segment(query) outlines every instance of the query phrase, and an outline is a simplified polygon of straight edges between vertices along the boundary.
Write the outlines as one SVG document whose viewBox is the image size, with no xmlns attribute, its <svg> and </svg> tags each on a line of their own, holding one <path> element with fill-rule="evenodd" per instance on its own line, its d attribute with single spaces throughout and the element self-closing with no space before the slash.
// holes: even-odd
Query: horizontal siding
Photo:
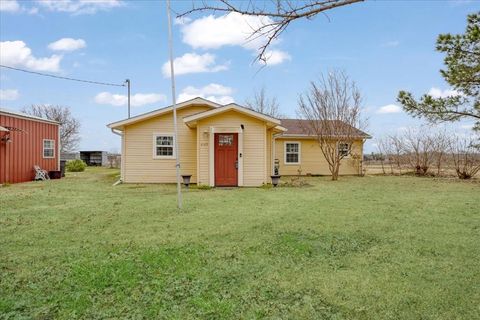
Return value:
<svg viewBox="0 0 480 320">
<path fill-rule="evenodd" d="M 279 160 L 280 164 L 279 171 L 280 175 L 298 175 L 300 169 L 302 175 L 312 174 L 313 175 L 329 175 L 331 174 L 326 160 L 316 139 L 277 138 L 275 146 L 275 158 Z M 300 142 L 301 146 L 301 161 L 300 165 L 284 164 L 284 142 L 291 141 Z M 341 161 L 340 170 L 340 175 L 350 175 L 359 174 L 360 167 L 360 161 L 349 158 L 345 158 Z M 363 144 L 361 139 L 353 144 L 353 152 L 359 154 L 361 160 L 363 155 Z"/>
<path fill-rule="evenodd" d="M 267 181 L 266 180 L 265 146 L 266 130 L 264 122 L 261 121 L 232 110 L 203 120 L 198 123 L 200 134 L 199 167 L 199 183 L 209 185 L 209 134 L 208 134 L 210 126 L 221 128 L 233 127 L 238 128 L 243 124 L 244 125 L 243 138 L 243 170 L 244 186 L 258 186 Z"/>
<path fill-rule="evenodd" d="M 153 159 L 153 133 L 174 133 L 173 118 L 173 112 L 143 121 L 126 127 L 124 133 L 125 142 L 124 159 L 124 180 L 128 183 L 176 183 L 176 176 L 175 159 Z M 197 183 L 197 152 L 196 129 L 191 129 L 184 124 L 182 118 L 196 113 L 211 109 L 207 106 L 194 106 L 177 111 L 178 137 L 181 173 L 183 175 L 187 174 L 192 175 L 192 182 Z"/>
</svg>

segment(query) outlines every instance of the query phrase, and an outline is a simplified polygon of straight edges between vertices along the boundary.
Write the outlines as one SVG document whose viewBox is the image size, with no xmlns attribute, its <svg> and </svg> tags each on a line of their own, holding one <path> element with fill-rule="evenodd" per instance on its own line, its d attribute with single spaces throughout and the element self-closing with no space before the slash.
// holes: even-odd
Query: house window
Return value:
<svg viewBox="0 0 480 320">
<path fill-rule="evenodd" d="M 339 143 L 338 152 L 340 157 L 347 157 L 349 154 L 349 144 L 347 143 Z"/>
<path fill-rule="evenodd" d="M 285 164 L 299 164 L 300 162 L 300 143 L 298 142 L 285 142 Z"/>
<path fill-rule="evenodd" d="M 220 134 L 218 140 L 219 140 L 218 142 L 219 146 L 232 146 L 233 144 L 233 135 L 231 134 Z"/>
<path fill-rule="evenodd" d="M 154 158 L 163 159 L 172 159 L 175 157 L 174 150 L 174 136 L 171 134 L 155 134 L 154 137 Z"/>
<path fill-rule="evenodd" d="M 55 154 L 55 142 L 54 140 L 44 139 L 43 142 L 43 158 L 54 158 Z"/>
</svg>

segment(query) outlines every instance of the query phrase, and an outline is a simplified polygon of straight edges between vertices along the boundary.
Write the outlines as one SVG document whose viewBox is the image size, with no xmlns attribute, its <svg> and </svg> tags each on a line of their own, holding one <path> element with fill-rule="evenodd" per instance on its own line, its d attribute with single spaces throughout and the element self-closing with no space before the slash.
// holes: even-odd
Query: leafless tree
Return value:
<svg viewBox="0 0 480 320">
<path fill-rule="evenodd" d="M 460 179 L 469 179 L 475 176 L 480 170 L 480 149 L 474 142 L 474 138 L 456 138 L 451 143 L 451 150 L 454 164 L 457 175 Z"/>
<path fill-rule="evenodd" d="M 352 146 L 354 142 L 367 137 L 366 134 L 358 129 L 362 126 L 361 120 L 361 95 L 355 83 L 349 79 L 345 73 L 340 71 L 332 71 L 325 75 L 320 76 L 318 81 L 312 81 L 309 89 L 305 93 L 300 95 L 298 102 L 298 108 L 297 112 L 300 117 L 306 120 L 304 130 L 316 136 L 322 153 L 327 161 L 332 177 L 333 181 L 338 179 L 340 165 L 343 158 L 351 155 L 354 160 L 358 155 L 352 154 Z"/>
<path fill-rule="evenodd" d="M 385 160 L 388 159 L 389 147 L 389 140 L 384 138 L 381 138 L 377 140 L 377 149 L 380 155 L 380 157 L 379 158 L 383 174 L 385 175 L 386 174 L 385 165 Z"/>
<path fill-rule="evenodd" d="M 319 14 L 323 14 L 332 9 L 363 1 L 365 0 L 297 0 L 299 1 L 287 0 L 255 1 L 251 0 L 247 1 L 219 0 L 205 1 L 192 1 L 192 9 L 178 15 L 179 18 L 199 12 L 207 11 L 225 13 L 237 13 L 242 15 L 263 17 L 265 18 L 262 24 L 258 26 L 252 26 L 252 31 L 247 40 L 252 41 L 259 38 L 266 38 L 259 48 L 259 52 L 256 59 L 260 61 L 266 62 L 268 58 L 267 54 L 267 50 L 270 46 L 291 23 L 300 19 L 306 19 L 310 20 Z"/>
<path fill-rule="evenodd" d="M 422 128 L 418 130 L 411 129 L 406 132 L 404 136 L 404 147 L 408 162 L 410 166 L 416 174 L 422 176 L 427 175 L 429 169 L 433 162 L 434 138 Z"/>
<path fill-rule="evenodd" d="M 403 154 L 404 147 L 402 138 L 398 135 L 391 135 L 389 138 L 389 142 L 391 146 L 391 155 L 392 159 L 396 166 L 399 171 L 400 175 L 402 172 L 402 162 L 404 157 Z"/>
<path fill-rule="evenodd" d="M 279 111 L 279 104 L 276 97 L 268 98 L 265 87 L 261 87 L 261 89 L 254 91 L 253 98 L 245 100 L 245 104 L 248 108 L 261 113 L 266 114 L 275 118 L 281 118 L 281 115 Z"/>
<path fill-rule="evenodd" d="M 442 169 L 446 160 L 448 156 L 448 152 L 451 145 L 451 140 L 450 136 L 444 131 L 439 131 L 433 134 L 433 145 L 432 143 L 433 158 L 436 168 L 436 175 L 439 176 L 442 174 Z"/>
<path fill-rule="evenodd" d="M 80 122 L 72 115 L 69 107 L 54 105 L 32 105 L 22 109 L 22 112 L 35 116 L 44 118 L 56 121 L 60 123 L 60 132 L 61 152 L 71 152 L 77 149 L 80 138 L 79 134 L 80 126 Z"/>
</svg>

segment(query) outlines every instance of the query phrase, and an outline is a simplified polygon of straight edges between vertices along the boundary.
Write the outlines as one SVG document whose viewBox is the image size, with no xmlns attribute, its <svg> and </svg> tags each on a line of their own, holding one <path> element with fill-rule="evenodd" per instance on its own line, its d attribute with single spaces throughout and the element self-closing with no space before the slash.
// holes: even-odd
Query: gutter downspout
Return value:
<svg viewBox="0 0 480 320">
<path fill-rule="evenodd" d="M 275 162 L 276 144 L 276 138 L 281 136 L 284 134 L 282 133 L 272 134 L 272 155 L 271 159 L 272 163 L 271 170 L 271 175 L 274 175 L 275 171 Z"/>
<path fill-rule="evenodd" d="M 121 137 L 121 170 L 120 179 L 112 185 L 115 186 L 122 183 L 123 183 L 123 178 L 124 174 L 123 171 L 124 165 L 124 136 L 123 132 L 117 130 L 113 128 L 111 128 L 111 132 Z"/>
<path fill-rule="evenodd" d="M 362 139 L 361 154 L 361 156 L 359 160 L 360 161 L 359 170 L 359 176 L 364 176 L 363 166 L 364 154 L 364 145 L 367 139 Z"/>
</svg>

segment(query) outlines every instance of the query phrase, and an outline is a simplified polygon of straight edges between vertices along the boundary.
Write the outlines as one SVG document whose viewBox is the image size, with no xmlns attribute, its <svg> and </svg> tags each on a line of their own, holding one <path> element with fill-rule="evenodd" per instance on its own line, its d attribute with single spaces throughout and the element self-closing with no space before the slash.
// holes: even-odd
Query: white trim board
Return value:
<svg viewBox="0 0 480 320">
<path fill-rule="evenodd" d="M 299 141 L 284 141 L 284 151 L 283 149 L 284 157 L 284 165 L 300 165 L 301 163 L 301 142 Z M 286 149 L 286 145 L 289 144 L 296 144 L 294 143 L 298 144 L 298 161 L 294 163 L 292 162 L 287 162 L 286 159 L 287 154 Z"/>
</svg>

